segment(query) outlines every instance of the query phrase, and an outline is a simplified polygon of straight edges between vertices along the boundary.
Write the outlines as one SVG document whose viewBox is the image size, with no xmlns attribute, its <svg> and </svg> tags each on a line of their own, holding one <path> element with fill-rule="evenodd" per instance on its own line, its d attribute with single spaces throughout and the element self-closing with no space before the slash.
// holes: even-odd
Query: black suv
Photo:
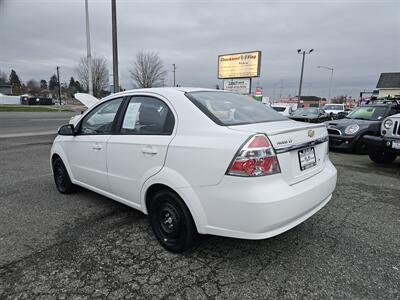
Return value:
<svg viewBox="0 0 400 300">
<path fill-rule="evenodd" d="M 364 135 L 380 135 L 380 127 L 382 122 L 386 117 L 400 112 L 400 105 L 395 102 L 391 102 L 389 103 L 380 103 L 363 106 L 358 107 L 342 119 L 330 121 L 326 122 L 329 135 L 329 147 L 335 149 L 340 149 L 360 153 L 366 153 L 366 145 L 363 139 Z"/>
</svg>

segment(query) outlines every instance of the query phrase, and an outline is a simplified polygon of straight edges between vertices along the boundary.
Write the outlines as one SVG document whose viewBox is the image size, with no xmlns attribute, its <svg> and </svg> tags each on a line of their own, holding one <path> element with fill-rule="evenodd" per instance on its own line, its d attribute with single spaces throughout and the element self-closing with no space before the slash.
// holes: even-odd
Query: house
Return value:
<svg viewBox="0 0 400 300">
<path fill-rule="evenodd" d="M 12 95 L 12 85 L 8 84 L 0 84 L 0 94 L 7 95 Z"/>
<path fill-rule="evenodd" d="M 392 97 L 396 96 L 400 96 L 400 72 L 396 72 L 394 73 L 381 73 L 379 80 L 376 87 L 380 90 L 379 91 L 378 97 L 386 97 L 390 95 Z"/>
</svg>

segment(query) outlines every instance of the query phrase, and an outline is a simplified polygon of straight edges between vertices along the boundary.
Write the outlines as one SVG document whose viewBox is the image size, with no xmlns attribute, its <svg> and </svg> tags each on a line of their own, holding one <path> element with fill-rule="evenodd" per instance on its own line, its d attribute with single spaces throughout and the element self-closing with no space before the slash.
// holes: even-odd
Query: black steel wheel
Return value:
<svg viewBox="0 0 400 300">
<path fill-rule="evenodd" d="M 171 191 L 167 190 L 163 190 L 158 192 L 157 192 L 151 200 L 149 210 L 149 216 L 152 229 L 157 239 L 163 247 L 172 252 L 179 253 L 186 251 L 194 245 L 197 239 L 198 235 L 193 219 L 187 207 L 178 195 Z"/>
<path fill-rule="evenodd" d="M 397 156 L 395 153 L 391 153 L 380 148 L 370 148 L 372 149 L 368 149 L 368 154 L 371 160 L 378 164 L 387 164 L 391 163 L 395 160 Z"/>
<path fill-rule="evenodd" d="M 57 189 L 60 193 L 67 194 L 74 192 L 76 187 L 75 186 L 71 181 L 69 175 L 65 166 L 61 158 L 58 157 L 53 160 L 52 168 L 53 166 L 53 173 L 54 179 Z"/>
</svg>

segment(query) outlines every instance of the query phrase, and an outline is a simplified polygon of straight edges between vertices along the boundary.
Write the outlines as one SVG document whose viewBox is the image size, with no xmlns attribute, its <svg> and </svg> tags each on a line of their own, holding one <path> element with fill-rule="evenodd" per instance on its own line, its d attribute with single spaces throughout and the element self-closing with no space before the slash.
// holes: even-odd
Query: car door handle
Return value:
<svg viewBox="0 0 400 300">
<path fill-rule="evenodd" d="M 158 150 L 152 147 L 150 147 L 146 146 L 148 147 L 143 147 L 142 149 L 142 153 L 145 154 L 149 154 L 154 155 L 158 153 Z"/>
<path fill-rule="evenodd" d="M 92 147 L 93 150 L 101 150 L 102 148 L 103 147 L 97 144 L 94 144 Z"/>
</svg>

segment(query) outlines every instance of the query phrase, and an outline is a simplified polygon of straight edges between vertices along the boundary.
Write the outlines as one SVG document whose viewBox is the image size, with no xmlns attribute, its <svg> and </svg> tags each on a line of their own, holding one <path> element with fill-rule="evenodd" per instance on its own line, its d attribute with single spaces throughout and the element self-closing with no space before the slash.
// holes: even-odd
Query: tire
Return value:
<svg viewBox="0 0 400 300">
<path fill-rule="evenodd" d="M 368 154 L 371 160 L 376 163 L 379 164 L 387 164 L 391 163 L 396 159 L 397 155 L 393 153 L 390 153 L 384 150 L 385 149 L 376 148 L 372 148 L 374 149 L 369 149 Z"/>
<path fill-rule="evenodd" d="M 191 248 L 196 242 L 198 238 L 198 234 L 192 216 L 184 203 L 178 195 L 168 190 L 163 190 L 156 193 L 151 200 L 150 204 L 149 213 L 150 224 L 157 239 L 164 248 L 175 253 L 181 253 Z"/>
<path fill-rule="evenodd" d="M 61 158 L 57 157 L 58 158 L 55 158 L 52 164 L 53 174 L 56 187 L 59 192 L 63 194 L 69 194 L 74 192 L 76 188 L 76 187 L 71 181 L 69 175 L 65 166 Z"/>
<path fill-rule="evenodd" d="M 362 136 L 360 136 L 357 141 L 354 148 L 354 152 L 358 154 L 367 154 L 367 147 L 364 141 Z"/>
</svg>

